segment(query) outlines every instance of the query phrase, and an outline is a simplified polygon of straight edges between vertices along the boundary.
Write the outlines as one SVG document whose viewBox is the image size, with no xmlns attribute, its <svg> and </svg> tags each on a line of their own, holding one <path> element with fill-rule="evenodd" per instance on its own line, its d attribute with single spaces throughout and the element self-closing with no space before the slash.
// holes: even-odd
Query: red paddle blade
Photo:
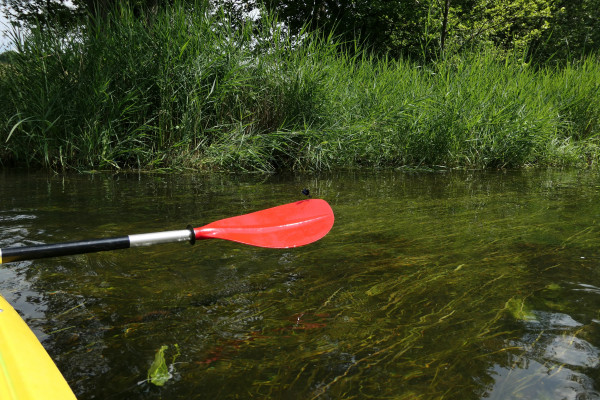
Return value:
<svg viewBox="0 0 600 400">
<path fill-rule="evenodd" d="M 318 240 L 325 236 L 333 226 L 334 216 L 332 209 L 326 201 L 319 199 L 308 199 L 239 216 L 219 220 L 199 228 L 193 228 L 196 240 L 217 238 L 260 247 L 277 248 L 288 248 L 302 246 Z"/>
</svg>

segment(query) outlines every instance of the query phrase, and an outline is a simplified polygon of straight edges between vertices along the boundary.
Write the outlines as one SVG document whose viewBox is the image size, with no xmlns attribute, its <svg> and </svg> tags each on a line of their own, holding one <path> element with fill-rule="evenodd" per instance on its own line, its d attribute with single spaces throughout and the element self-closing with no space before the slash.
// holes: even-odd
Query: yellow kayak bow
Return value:
<svg viewBox="0 0 600 400">
<path fill-rule="evenodd" d="M 64 400 L 77 399 L 62 375 L 46 351 L 33 333 L 19 315 L 5 299 L 0 294 L 0 399 L 5 400 Z"/>
</svg>

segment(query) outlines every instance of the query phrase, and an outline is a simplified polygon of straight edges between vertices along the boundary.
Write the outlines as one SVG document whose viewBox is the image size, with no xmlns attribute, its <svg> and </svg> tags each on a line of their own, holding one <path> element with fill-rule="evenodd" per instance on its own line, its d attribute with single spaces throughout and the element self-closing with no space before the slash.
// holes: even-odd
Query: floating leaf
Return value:
<svg viewBox="0 0 600 400">
<path fill-rule="evenodd" d="M 163 345 L 157 352 L 148 372 L 148 380 L 152 383 L 158 386 L 163 386 L 171 377 L 165 360 L 164 353 L 168 348 L 168 345 Z"/>
</svg>

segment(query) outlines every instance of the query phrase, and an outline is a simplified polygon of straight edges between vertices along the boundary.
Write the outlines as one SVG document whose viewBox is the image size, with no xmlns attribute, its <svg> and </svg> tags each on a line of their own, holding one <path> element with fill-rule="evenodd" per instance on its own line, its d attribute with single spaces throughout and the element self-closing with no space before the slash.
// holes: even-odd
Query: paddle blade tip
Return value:
<svg viewBox="0 0 600 400">
<path fill-rule="evenodd" d="M 220 220 L 199 228 L 194 228 L 195 240 L 212 239 L 222 239 L 255 246 L 269 248 L 293 248 L 303 246 L 314 242 L 322 238 L 329 233 L 333 226 L 335 218 L 331 206 L 323 199 L 307 199 L 235 217 Z"/>
</svg>

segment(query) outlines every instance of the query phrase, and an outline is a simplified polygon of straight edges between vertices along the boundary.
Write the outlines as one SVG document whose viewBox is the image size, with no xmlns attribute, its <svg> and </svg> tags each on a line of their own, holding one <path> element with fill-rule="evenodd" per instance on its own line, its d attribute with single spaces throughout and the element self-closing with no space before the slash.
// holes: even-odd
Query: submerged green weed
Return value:
<svg viewBox="0 0 600 400">
<path fill-rule="evenodd" d="M 170 366 L 167 365 L 164 353 L 170 347 L 166 345 L 162 345 L 156 353 L 153 361 L 148 371 L 147 378 L 148 381 L 157 386 L 163 386 L 168 380 L 172 378 L 172 374 L 170 368 L 172 369 L 176 359 L 180 354 L 178 343 L 174 345 L 176 353 L 173 357 L 172 361 Z"/>
</svg>

